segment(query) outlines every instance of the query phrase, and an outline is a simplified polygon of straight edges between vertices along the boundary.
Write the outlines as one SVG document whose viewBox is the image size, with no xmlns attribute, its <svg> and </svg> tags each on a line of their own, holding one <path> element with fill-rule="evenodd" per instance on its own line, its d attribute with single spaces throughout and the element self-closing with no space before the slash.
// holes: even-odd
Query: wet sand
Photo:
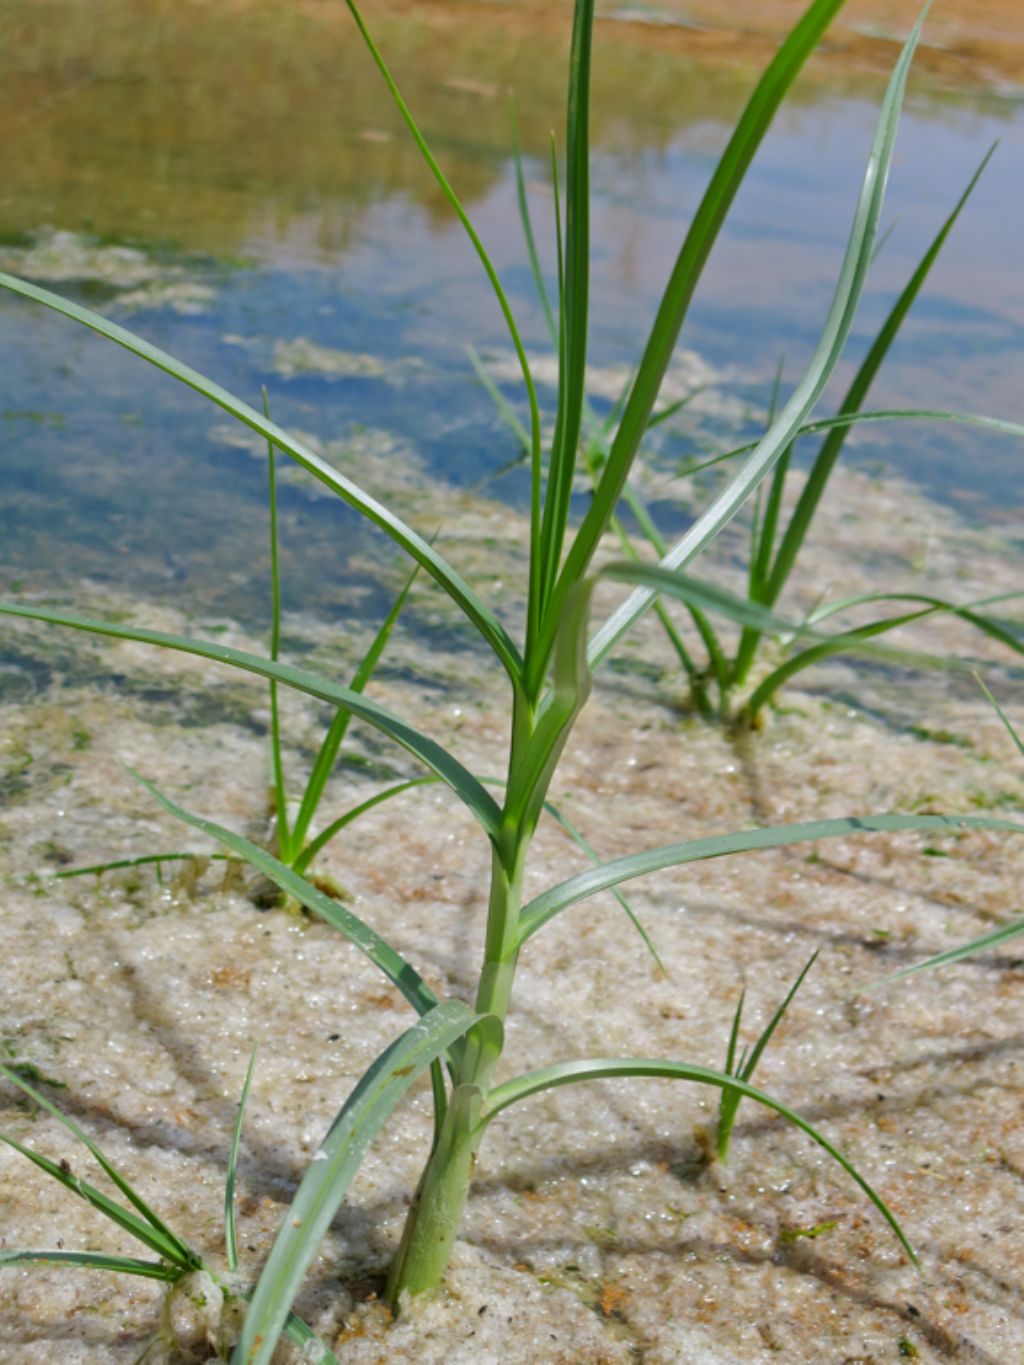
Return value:
<svg viewBox="0 0 1024 1365">
<path fill-rule="evenodd" d="M 714 1120 L 714 1098 L 692 1087 L 650 1081 L 565 1089 L 514 1110 L 488 1134 L 447 1286 L 391 1325 L 375 1298 L 429 1139 L 429 1093 L 420 1085 L 373 1150 L 312 1272 L 300 1306 L 346 1362 L 708 1362 L 891 1360 L 1007 1362 L 1024 1354 L 1024 1140 L 1019 1103 L 1021 967 L 1015 944 L 884 993 L 851 999 L 850 990 L 1018 915 L 1024 840 L 973 831 L 934 838 L 875 836 L 695 865 L 634 884 L 629 895 L 671 972 L 662 977 L 614 902 L 602 897 L 564 914 L 529 944 L 516 989 L 505 1075 L 571 1056 L 660 1054 L 720 1066 L 739 989 L 749 992 L 743 1039 L 751 1042 L 814 948 L 822 953 L 759 1071 L 761 1084 L 821 1126 L 889 1200 L 922 1256 L 922 1280 L 854 1185 L 801 1135 L 748 1105 L 741 1110 L 728 1167 L 703 1163 L 700 1133 Z M 122 765 L 131 763 L 192 809 L 259 837 L 265 833 L 265 694 L 213 667 L 27 626 L 15 626 L 27 676 L 41 679 L 3 712 L 2 976 L 6 1056 L 62 1084 L 51 1096 L 91 1130 L 164 1216 L 218 1265 L 226 1146 L 250 1046 L 260 1045 L 238 1186 L 244 1275 L 255 1274 L 305 1164 L 359 1073 L 410 1019 L 398 995 L 331 929 L 278 911 L 261 912 L 215 867 L 198 877 L 140 871 L 55 883 L 53 871 L 107 857 L 202 844 L 142 797 Z M 765 731 L 739 739 L 679 711 L 680 683 L 651 628 L 602 676 L 552 793 L 605 857 L 674 839 L 768 822 L 886 810 L 992 811 L 1019 820 L 1024 800 L 1021 760 L 970 678 L 832 663 L 803 677 Z M 391 937 L 437 991 L 467 997 L 479 955 L 488 858 L 482 837 L 446 796 L 428 789 L 378 810 L 336 843 L 324 863 L 362 916 Z M 841 475 L 805 566 L 804 585 L 953 584 L 964 598 L 1017 585 L 1020 568 L 1008 548 L 896 485 Z M 134 1362 L 159 1329 L 161 1288 L 153 1283 L 33 1266 L 0 1273 L 0 1362 Z M 485 773 L 500 767 L 504 687 L 494 669 L 437 648 L 426 652 L 400 634 L 374 692 Z M 5 1244 L 132 1249 L 81 1204 L 7 1149 L 2 1151 Z M 467 500 L 447 549 L 470 575 L 515 573 L 523 530 L 506 508 Z M 364 733 L 328 792 L 333 813 L 406 770 L 403 757 Z M 6 1092 L 0 1127 L 85 1174 L 83 1155 L 54 1122 Z M 991 645 L 956 623 L 936 621 L 909 643 L 989 658 L 985 673 L 1013 710 L 1016 694 Z M 316 620 L 289 619 L 289 647 L 331 672 L 347 673 L 359 642 L 334 640 Z M 532 884 L 536 890 L 580 866 L 579 854 L 553 824 L 538 834 Z M 322 720 L 316 707 L 288 701 L 289 771 L 308 767 Z M 146 1360 L 212 1360 L 201 1318 L 179 1311 L 177 1339 Z M 177 613 L 95 592 L 78 606 L 125 611 L 170 630 L 186 624 Z M 222 620 L 219 640 L 262 647 Z"/>
</svg>

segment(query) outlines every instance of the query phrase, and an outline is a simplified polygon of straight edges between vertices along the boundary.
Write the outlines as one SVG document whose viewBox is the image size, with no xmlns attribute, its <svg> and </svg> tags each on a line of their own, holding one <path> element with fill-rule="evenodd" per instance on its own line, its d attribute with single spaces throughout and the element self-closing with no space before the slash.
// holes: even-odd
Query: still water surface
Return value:
<svg viewBox="0 0 1024 1365">
<path fill-rule="evenodd" d="M 159 0 L 0 0 L 0 147 L 0 264 L 98 307 L 255 403 L 266 383 L 276 420 L 328 443 L 328 453 L 383 495 L 397 482 L 414 505 L 417 472 L 440 484 L 475 485 L 513 460 L 517 447 L 474 376 L 465 351 L 471 342 L 504 374 L 508 345 L 473 255 L 408 144 L 352 31 L 317 7 L 169 5 Z M 259 623 L 266 619 L 265 465 L 219 412 L 146 366 L 44 309 L 0 298 L 0 567 L 7 587 L 65 589 L 80 576 Z M 912 87 L 885 217 L 895 226 L 871 278 L 842 382 L 991 142 L 1002 143 L 873 392 L 874 405 L 960 407 L 1024 421 L 1024 286 L 1017 256 L 1024 213 L 1024 102 L 1014 89 L 950 91 L 921 76 Z M 667 465 L 733 442 L 765 400 L 780 356 L 793 383 L 812 348 L 832 290 L 884 83 L 878 72 L 815 72 L 812 66 L 761 152 L 706 274 L 683 339 L 705 366 L 686 370 L 691 381 L 714 378 L 716 399 L 674 427 L 658 456 Z M 683 231 L 755 74 L 748 64 L 705 66 L 688 57 L 684 40 L 652 42 L 643 25 L 599 25 L 593 180 L 595 262 L 592 361 L 611 370 L 634 361 Z M 514 85 L 537 229 L 549 258 L 553 234 L 545 140 L 559 126 L 564 49 L 555 32 L 506 25 L 495 46 L 489 6 L 461 7 L 440 30 L 436 5 L 428 22 L 384 12 L 374 23 L 401 82 L 504 276 L 532 349 L 547 349 L 517 219 L 507 97 Z M 964 428 L 879 429 L 848 448 L 848 459 L 902 473 L 976 517 L 1017 520 L 1024 501 L 1024 453 L 1016 443 Z M 369 556 L 387 556 L 388 545 L 343 508 L 296 483 L 282 488 L 285 570 L 291 602 L 343 613 Z M 490 486 L 491 494 L 521 505 L 525 484 L 515 472 Z"/>
</svg>

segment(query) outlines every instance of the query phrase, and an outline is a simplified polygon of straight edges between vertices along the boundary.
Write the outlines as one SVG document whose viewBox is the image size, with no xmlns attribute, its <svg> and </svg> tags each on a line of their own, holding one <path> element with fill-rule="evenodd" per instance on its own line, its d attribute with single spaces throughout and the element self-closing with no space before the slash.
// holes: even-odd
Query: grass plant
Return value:
<svg viewBox="0 0 1024 1365">
<path fill-rule="evenodd" d="M 935 614 L 952 613 L 1017 654 L 1022 652 L 1021 636 L 984 611 L 1008 600 L 1005 596 L 962 604 L 932 594 L 875 592 L 817 604 L 797 630 L 764 618 L 746 620 L 731 640 L 700 603 L 686 601 L 692 629 L 684 634 L 660 600 L 653 608 L 687 681 L 691 702 L 704 716 L 754 725 L 786 681 L 829 655 L 864 652 L 865 643 Z M 967 424 L 1018 438 L 1024 436 L 1024 425 L 967 412 L 924 408 L 869 410 L 863 407 L 873 383 L 957 221 L 997 148 L 993 143 L 893 305 L 867 351 L 834 417 L 803 423 L 751 504 L 747 566 L 747 604 L 772 611 L 790 580 L 850 431 L 856 425 L 916 421 Z M 641 492 L 627 480 L 609 526 L 628 560 L 642 563 L 643 550 L 663 561 L 670 548 Z M 579 464 L 596 488 L 601 479 L 632 380 L 632 375 L 604 418 L 585 401 L 579 436 Z M 518 135 L 514 139 L 519 214 L 534 284 L 554 348 L 559 346 L 559 316 L 551 298 L 536 241 Z M 521 456 L 498 471 L 502 475 L 530 454 L 531 436 L 472 346 L 468 351 L 475 373 L 519 445 Z M 785 520 L 796 442 L 818 435 L 823 436 L 802 487 Z M 820 625 L 832 616 L 877 607 L 889 608 L 889 614 L 827 634 Z M 682 472 L 688 478 L 751 453 L 758 445 L 754 441 L 703 461 L 684 464 Z M 702 392 L 699 388 L 652 413 L 647 431 L 675 418 Z M 774 419 L 782 378 L 780 362 L 766 424 L 770 428 Z M 768 661 L 763 646 L 767 634 L 781 642 L 780 656 Z M 559 197 L 555 170 L 556 217 Z"/>
<path fill-rule="evenodd" d="M 23 603 L 0 606 L 7 615 L 150 644 L 234 667 L 326 702 L 347 718 L 331 726 L 320 771 L 329 770 L 350 717 L 363 722 L 398 744 L 454 795 L 474 818 L 492 858 L 484 950 L 474 1002 L 437 998 L 418 971 L 378 932 L 306 877 L 309 821 L 295 818 L 276 856 L 217 822 L 188 812 L 146 784 L 166 809 L 256 868 L 285 892 L 334 925 L 393 982 L 418 1017 L 372 1064 L 346 1101 L 309 1164 L 252 1295 L 232 1357 L 240 1365 L 266 1365 L 289 1322 L 292 1302 L 368 1147 L 420 1074 L 432 1078 L 435 1137 L 392 1264 L 386 1297 L 393 1306 L 440 1283 L 451 1255 L 480 1146 L 489 1125 L 513 1105 L 548 1089 L 606 1077 L 655 1077 L 716 1087 L 724 1097 L 718 1140 L 726 1146 L 737 1103 L 747 1098 L 785 1117 L 830 1155 L 859 1186 L 914 1260 L 908 1237 L 880 1195 L 824 1134 L 749 1079 L 781 1011 L 746 1059 L 736 1060 L 737 1014 L 726 1069 L 718 1071 L 680 1059 L 638 1056 L 569 1059 L 510 1078 L 501 1073 L 503 1037 L 521 951 L 548 921 L 593 895 L 654 871 L 733 853 L 861 833 L 979 828 L 1021 831 L 1021 824 L 988 816 L 862 815 L 713 835 L 643 850 L 588 868 L 526 901 L 523 887 L 533 839 L 564 749 L 589 694 L 594 670 L 664 593 L 753 631 L 776 627 L 770 599 L 741 602 L 688 571 L 759 490 L 768 489 L 757 546 L 778 478 L 843 352 L 873 254 L 909 66 L 924 20 L 923 13 L 900 55 L 885 95 L 831 306 L 805 372 L 758 441 L 689 529 L 652 566 L 626 561 L 597 569 L 594 564 L 619 511 L 688 307 L 728 210 L 781 101 L 843 0 L 813 0 L 781 46 L 751 96 L 686 233 L 628 392 L 621 402 L 588 507 L 577 525 L 570 515 L 585 404 L 589 277 L 589 125 L 593 0 L 575 0 L 568 86 L 564 217 L 558 240 L 558 406 L 553 438 L 545 450 L 536 386 L 512 308 L 486 250 L 415 121 L 352 0 L 354 21 L 434 179 L 463 226 L 487 276 L 521 366 L 529 411 L 530 527 L 525 619 L 516 630 L 448 563 L 436 545 L 255 408 L 150 343 L 90 310 L 25 281 L 0 275 L 0 286 L 70 318 L 146 360 L 241 421 L 380 528 L 447 595 L 508 676 L 509 739 L 503 774 L 477 774 L 427 734 L 367 695 L 357 679 L 347 686 L 281 660 L 276 636 L 269 658 L 197 639 Z M 152 1250 L 166 1279 L 194 1264 L 182 1240 L 147 1215 L 121 1184 L 134 1209 L 116 1215 Z M 633 590 L 591 634 L 592 591 L 602 575 L 628 583 Z M 283 776 L 274 774 L 279 814 L 287 808 Z"/>
</svg>

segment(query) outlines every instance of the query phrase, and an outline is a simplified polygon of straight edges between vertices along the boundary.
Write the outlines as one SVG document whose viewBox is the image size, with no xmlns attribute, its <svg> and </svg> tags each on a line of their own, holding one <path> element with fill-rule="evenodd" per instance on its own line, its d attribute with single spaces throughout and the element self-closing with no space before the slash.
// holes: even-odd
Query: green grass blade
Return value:
<svg viewBox="0 0 1024 1365">
<path fill-rule="evenodd" d="M 816 960 L 820 950 L 815 950 L 761 1034 L 749 1054 L 745 1050 L 739 1066 L 727 1065 L 726 1072 L 750 1083 L 759 1060 L 812 966 Z M 722 1091 L 717 1130 L 717 1157 L 722 1161 L 727 1160 L 730 1138 L 742 1097 L 738 1090 Z M 743 1000 L 742 995 L 730 1042 L 730 1057 L 734 1057 L 739 1014 Z"/>
<path fill-rule="evenodd" d="M 277 680 L 272 678 L 268 684 L 271 721 L 271 768 L 275 807 L 277 842 L 282 859 L 289 864 L 292 860 L 292 842 L 289 826 L 282 754 L 281 730 Z M 275 664 L 279 659 L 281 628 L 281 587 L 279 557 L 276 456 L 274 443 L 267 440 L 268 472 L 269 543 L 271 576 L 271 603 L 272 611 L 270 657 Z M 262 392 L 264 418 L 270 420 L 269 399 L 265 385 Z"/>
<path fill-rule="evenodd" d="M 738 624 L 768 634 L 815 642 L 808 650 L 788 661 L 765 679 L 746 704 L 751 715 L 786 678 L 820 658 L 839 652 L 852 652 L 906 666 L 943 669 L 963 668 L 965 663 L 948 657 L 876 643 L 877 637 L 901 625 L 939 613 L 954 614 L 1017 654 L 1022 652 L 1024 641 L 1004 626 L 974 609 L 979 606 L 1014 599 L 1022 594 L 1003 594 L 963 606 L 921 594 L 867 594 L 845 600 L 810 615 L 809 620 L 815 624 L 837 610 L 871 601 L 906 601 L 923 604 L 916 610 L 836 634 L 826 634 L 809 624 L 786 621 L 768 608 L 744 598 L 740 598 L 714 584 L 656 566 L 631 562 L 612 562 L 599 571 L 599 576 L 641 584 L 657 593 L 675 596 L 692 607 L 720 614 Z"/>
<path fill-rule="evenodd" d="M 593 0 L 575 0 L 567 116 L 566 228 L 564 248 L 564 281 L 561 317 L 559 405 L 543 510 L 541 535 L 542 557 L 541 609 L 545 607 L 557 576 L 569 510 L 584 404 L 589 296 L 589 122 Z"/>
<path fill-rule="evenodd" d="M 667 979 L 671 979 L 670 974 L 658 952 L 647 930 L 626 898 L 617 888 L 613 888 L 613 895 L 639 935 L 658 968 Z M 544 808 L 566 832 L 586 856 L 595 864 L 600 864 L 599 855 L 590 843 L 569 818 L 550 802 L 546 800 Z"/>
<path fill-rule="evenodd" d="M 64 1265 L 126 1274 L 169 1282 L 177 1281 L 185 1272 L 178 1268 L 155 1262 L 100 1253 L 53 1250 L 0 1250 L 0 1267 L 33 1262 L 57 1266 Z"/>
<path fill-rule="evenodd" d="M 339 1208 L 369 1146 L 417 1077 L 477 1025 L 491 1017 L 477 1015 L 460 1001 L 449 1000 L 429 1012 L 385 1050 L 363 1076 L 343 1106 L 306 1171 L 259 1280 L 232 1357 L 233 1365 L 268 1365 L 289 1312 L 309 1265 Z"/>
<path fill-rule="evenodd" d="M 555 317 L 540 261 L 530 210 L 514 102 L 510 102 L 511 123 L 518 210 L 532 277 L 553 347 L 558 350 L 559 325 Z"/>
<path fill-rule="evenodd" d="M 726 1091 L 734 1090 L 782 1116 L 813 1140 L 857 1183 L 891 1228 L 914 1265 L 918 1266 L 917 1257 L 898 1221 L 883 1199 L 840 1151 L 816 1128 L 787 1106 L 741 1079 L 708 1068 L 682 1063 L 644 1058 L 601 1059 L 560 1063 L 522 1076 L 497 1087 L 490 1093 L 484 1122 L 488 1122 L 502 1109 L 527 1097 L 559 1086 L 588 1080 L 624 1077 L 655 1077 L 689 1081 L 717 1087 Z"/>
<path fill-rule="evenodd" d="M 1024 824 L 984 816 L 884 814 L 813 821 L 737 832 L 674 843 L 617 859 L 569 878 L 534 898 L 522 911 L 520 921 L 520 942 L 524 942 L 554 915 L 585 898 L 639 876 L 696 861 L 760 849 L 777 848 L 820 839 L 872 833 L 955 831 L 961 829 L 985 829 L 1024 833 Z"/>
<path fill-rule="evenodd" d="M 531 446 L 530 435 L 512 408 L 491 376 L 475 347 L 467 346 L 466 351 L 478 380 L 487 393 L 501 418 L 512 433 L 521 449 L 523 457 L 529 457 Z M 518 467 L 522 461 L 518 459 L 510 465 L 504 467 L 505 471 L 512 467 Z M 503 472 L 499 470 L 492 478 Z"/>
<path fill-rule="evenodd" d="M 920 420 L 969 425 L 1007 435 L 1019 437 L 1024 436 L 1024 425 L 984 415 L 952 410 L 916 409 L 890 409 L 863 411 L 819 419 L 802 424 L 796 434 L 797 438 L 842 427 L 883 422 Z M 756 450 L 758 441 L 751 441 L 703 461 L 688 465 L 680 472 L 688 478 Z"/>
<path fill-rule="evenodd" d="M 293 848 L 297 852 L 302 849 L 311 822 L 322 798 L 352 717 L 352 712 L 347 708 L 340 708 L 333 718 L 319 750 L 296 816 L 292 839 Z M 421 567 L 416 565 L 406 580 L 397 598 L 373 639 L 350 684 L 351 691 L 361 695 L 371 680 Z M 282 858 L 291 864 L 295 859 Z"/>
<path fill-rule="evenodd" d="M 1021 648 L 1021 641 L 994 621 L 980 615 L 980 609 L 1023 599 L 1024 591 L 1014 591 L 987 596 L 960 604 L 928 594 L 904 592 L 870 592 L 833 600 L 814 609 L 807 618 L 809 625 L 816 624 L 840 612 L 864 605 L 871 605 L 887 602 L 909 602 L 929 607 L 939 611 L 947 611 L 960 614 L 986 632 L 993 631 L 995 637 L 1015 649 Z"/>
<path fill-rule="evenodd" d="M 225 1185 L 225 1239 L 226 1261 L 229 1272 L 234 1273 L 238 1268 L 238 1252 L 235 1213 L 235 1192 L 236 1176 L 245 1111 L 255 1067 L 256 1051 L 255 1046 L 251 1053 L 236 1116 L 228 1158 Z"/>
<path fill-rule="evenodd" d="M 876 134 L 831 307 L 812 361 L 787 402 L 744 466 L 663 559 L 663 567 L 678 568 L 690 562 L 717 537 L 787 449 L 823 391 L 839 359 L 850 330 L 868 270 L 893 152 L 908 71 L 925 16 L 925 9 L 903 49 L 892 76 L 880 113 Z M 653 602 L 651 591 L 639 588 L 613 613 L 593 638 L 590 650 L 591 666 L 595 666 Z"/>
<path fill-rule="evenodd" d="M 923 961 L 902 969 L 887 976 L 878 982 L 862 987 L 852 994 L 863 994 L 880 990 L 895 982 L 920 973 L 955 963 L 1010 941 L 1024 934 L 1024 919 L 1018 919 L 1002 926 L 968 943 L 937 954 Z"/>
<path fill-rule="evenodd" d="M 36 1104 L 57 1119 L 86 1149 L 117 1188 L 142 1216 L 149 1228 L 168 1249 L 162 1253 L 187 1268 L 201 1263 L 196 1253 L 180 1238 L 175 1234 L 110 1162 L 96 1142 L 72 1119 L 25 1080 L 7 1067 L 0 1065 L 0 1075 L 27 1094 Z M 129 1212 L 107 1200 L 123 1216 L 114 1220 L 126 1226 L 122 1217 Z M 104 1208 L 108 1217 L 114 1218 L 114 1213 L 110 1209 Z M 31 1153 L 30 1158 L 40 1164 L 37 1154 Z M 18 1150 L 29 1156 L 28 1150 L 19 1146 Z M 95 1201 L 81 1190 L 82 1194 L 91 1202 Z M 76 1186 L 63 1181 L 70 1189 Z M 11 1145 L 15 1145 L 10 1138 L 6 1138 Z"/>
<path fill-rule="evenodd" d="M 138 774 L 133 774 L 160 805 L 172 815 L 219 842 L 266 876 L 283 890 L 338 930 L 388 977 L 421 1016 L 436 1006 L 436 998 L 413 967 L 378 934 L 340 903 L 314 887 L 264 849 L 213 821 L 192 814 L 169 799 Z"/>
<path fill-rule="evenodd" d="M 653 593 L 673 596 L 684 602 L 692 611 L 715 613 L 743 626 L 749 626 L 765 633 L 785 635 L 803 635 L 813 638 L 822 638 L 817 632 L 780 616 L 748 598 L 741 598 L 714 583 L 656 565 L 631 561 L 614 561 L 601 568 L 598 576 L 616 581 L 641 585 Z"/>
<path fill-rule="evenodd" d="M 220 644 L 211 644 L 186 637 L 88 618 L 74 614 L 0 603 L 0 613 L 83 630 L 92 633 L 156 645 L 226 664 L 268 679 L 273 677 L 300 691 L 345 708 L 395 741 L 436 773 L 476 816 L 490 837 L 496 837 L 500 822 L 500 813 L 496 804 L 477 779 L 443 748 L 377 703 L 317 675 Z"/>
<path fill-rule="evenodd" d="M 672 402 L 652 414 L 647 425 L 648 430 L 669 420 L 692 403 L 699 395 L 712 386 L 705 384 L 698 386 L 683 397 Z"/>
<path fill-rule="evenodd" d="M 724 1069 L 726 1074 L 731 1075 L 738 1074 L 735 1062 L 739 1033 L 746 993 L 745 987 L 741 991 L 731 1026 Z"/>
<path fill-rule="evenodd" d="M 56 1163 L 6 1134 L 0 1134 L 0 1141 L 17 1151 L 40 1169 L 92 1206 L 100 1213 L 157 1254 L 171 1262 L 183 1273 L 198 1263 L 196 1258 L 182 1253 L 177 1239 L 165 1235 L 149 1222 L 121 1205 L 88 1182 L 76 1176 L 66 1165 Z"/>
<path fill-rule="evenodd" d="M 974 677 L 986 697 L 992 705 L 1021 755 L 1024 757 L 1024 745 L 1017 731 L 1009 720 L 999 703 L 990 691 L 980 676 L 975 672 Z"/>
<path fill-rule="evenodd" d="M 535 591 L 539 590 L 540 565 L 536 558 L 540 551 L 539 526 L 539 498 L 542 474 L 541 465 L 541 430 L 539 408 L 536 391 L 522 339 L 509 302 L 496 270 L 480 238 L 454 190 L 434 156 L 370 33 L 354 0 L 345 0 L 363 40 L 388 89 L 390 95 L 428 168 L 463 228 L 484 270 L 503 317 L 517 357 L 527 394 L 530 414 L 531 475 L 533 492 L 531 514 L 531 565 L 528 622 L 533 622 L 539 608 L 539 599 L 535 599 Z M 513 654 L 504 662 L 516 688 L 521 680 L 521 661 L 513 647 Z"/>
<path fill-rule="evenodd" d="M 331 840 L 346 827 L 377 806 L 409 790 L 426 785 L 437 784 L 441 779 L 435 776 L 424 776 L 395 784 L 351 808 L 322 829 L 305 847 L 293 865 L 293 870 L 300 875 L 304 873 L 314 859 Z"/>
<path fill-rule="evenodd" d="M 764 678 L 749 698 L 745 708 L 751 718 L 768 702 L 781 685 L 794 675 L 824 658 L 847 652 L 863 652 L 864 642 L 906 624 L 937 614 L 952 614 L 1017 654 L 1024 653 L 1024 641 L 1001 625 L 968 606 L 960 606 L 946 600 L 923 594 L 893 593 L 875 593 L 862 595 L 832 604 L 824 611 L 814 614 L 811 618 L 815 623 L 836 612 L 857 605 L 882 602 L 913 602 L 923 604 L 919 609 L 877 621 L 836 634 L 794 655 Z M 920 665 L 950 666 L 950 660 L 917 655 L 914 660 Z M 1021 594 L 1013 593 L 984 601 L 989 602 L 1017 598 Z"/>
<path fill-rule="evenodd" d="M 719 162 L 684 241 L 660 305 L 598 489 L 567 556 L 550 609 L 552 624 L 557 620 L 562 599 L 573 584 L 582 577 L 610 520 L 649 422 L 695 288 L 730 207 L 756 151 L 792 81 L 844 0 L 814 0 L 784 42 L 761 78 Z M 528 691 L 540 686 L 536 675 L 528 681 Z M 543 670 L 547 658 L 542 656 L 537 667 Z"/>
<path fill-rule="evenodd" d="M 858 411 L 861 406 L 904 321 L 926 280 L 944 244 L 995 150 L 994 144 L 982 160 L 956 205 L 927 251 L 887 317 L 868 352 L 840 406 L 840 415 Z M 765 601 L 770 604 L 777 600 L 791 572 L 844 443 L 848 428 L 838 427 L 829 434 L 812 466 L 782 540 L 770 574 Z"/>
<path fill-rule="evenodd" d="M 75 878 L 91 874 L 98 875 L 111 871 L 153 864 L 159 866 L 166 862 L 185 861 L 197 862 L 206 859 L 213 861 L 229 861 L 227 855 L 175 851 L 166 853 L 143 855 L 110 861 L 77 868 L 59 871 L 52 874 L 55 880 Z"/>
<path fill-rule="evenodd" d="M 747 1081 L 751 1080 L 759 1060 L 774 1033 L 784 1017 L 790 1005 L 820 953 L 820 949 L 816 949 L 797 977 L 786 996 L 777 1009 L 766 1027 L 762 1032 L 740 1072 L 741 1078 Z"/>
<path fill-rule="evenodd" d="M 300 1358 L 303 1365 L 341 1365 L 338 1357 L 327 1347 L 304 1321 L 293 1312 L 289 1312 L 282 1334 L 304 1351 Z M 319 1351 L 319 1355 L 314 1355 L 314 1350 Z"/>
<path fill-rule="evenodd" d="M 0 287 L 39 303 L 85 326 L 121 346 L 196 391 L 268 440 L 378 527 L 414 558 L 457 604 L 500 659 L 515 687 L 520 687 L 523 664 L 517 648 L 497 618 L 439 553 L 422 537 L 397 516 L 332 467 L 301 442 L 216 383 L 126 329 L 81 306 L 40 287 L 0 272 Z"/>
<path fill-rule="evenodd" d="M 796 653 L 766 676 L 751 694 L 743 708 L 748 718 L 753 719 L 771 699 L 781 686 L 798 673 L 826 658 L 842 653 L 863 652 L 865 642 L 897 628 L 933 614 L 934 608 L 927 608 L 889 618 L 839 633 L 827 640 Z M 949 666 L 949 662 L 936 656 L 934 664 L 940 667 Z M 926 662 L 919 656 L 915 662 Z"/>
</svg>

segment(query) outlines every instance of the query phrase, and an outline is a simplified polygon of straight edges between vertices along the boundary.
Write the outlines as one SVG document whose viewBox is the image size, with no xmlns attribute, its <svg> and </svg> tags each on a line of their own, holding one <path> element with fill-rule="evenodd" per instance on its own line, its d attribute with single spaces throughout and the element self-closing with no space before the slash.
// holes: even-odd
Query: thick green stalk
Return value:
<svg viewBox="0 0 1024 1365">
<path fill-rule="evenodd" d="M 388 1302 L 395 1305 L 402 1293 L 418 1294 L 438 1285 L 447 1268 L 468 1195 L 483 1128 L 480 1122 L 485 1102 L 501 1052 L 501 1044 L 492 1034 L 469 1034 L 455 1085 L 440 1132 L 420 1181 L 391 1270 L 386 1294 Z M 484 961 L 477 996 L 481 1011 L 503 1022 L 507 1014 L 517 959 L 523 871 L 530 837 L 514 834 L 515 844 L 503 860 L 497 848 L 494 853 Z"/>
</svg>

